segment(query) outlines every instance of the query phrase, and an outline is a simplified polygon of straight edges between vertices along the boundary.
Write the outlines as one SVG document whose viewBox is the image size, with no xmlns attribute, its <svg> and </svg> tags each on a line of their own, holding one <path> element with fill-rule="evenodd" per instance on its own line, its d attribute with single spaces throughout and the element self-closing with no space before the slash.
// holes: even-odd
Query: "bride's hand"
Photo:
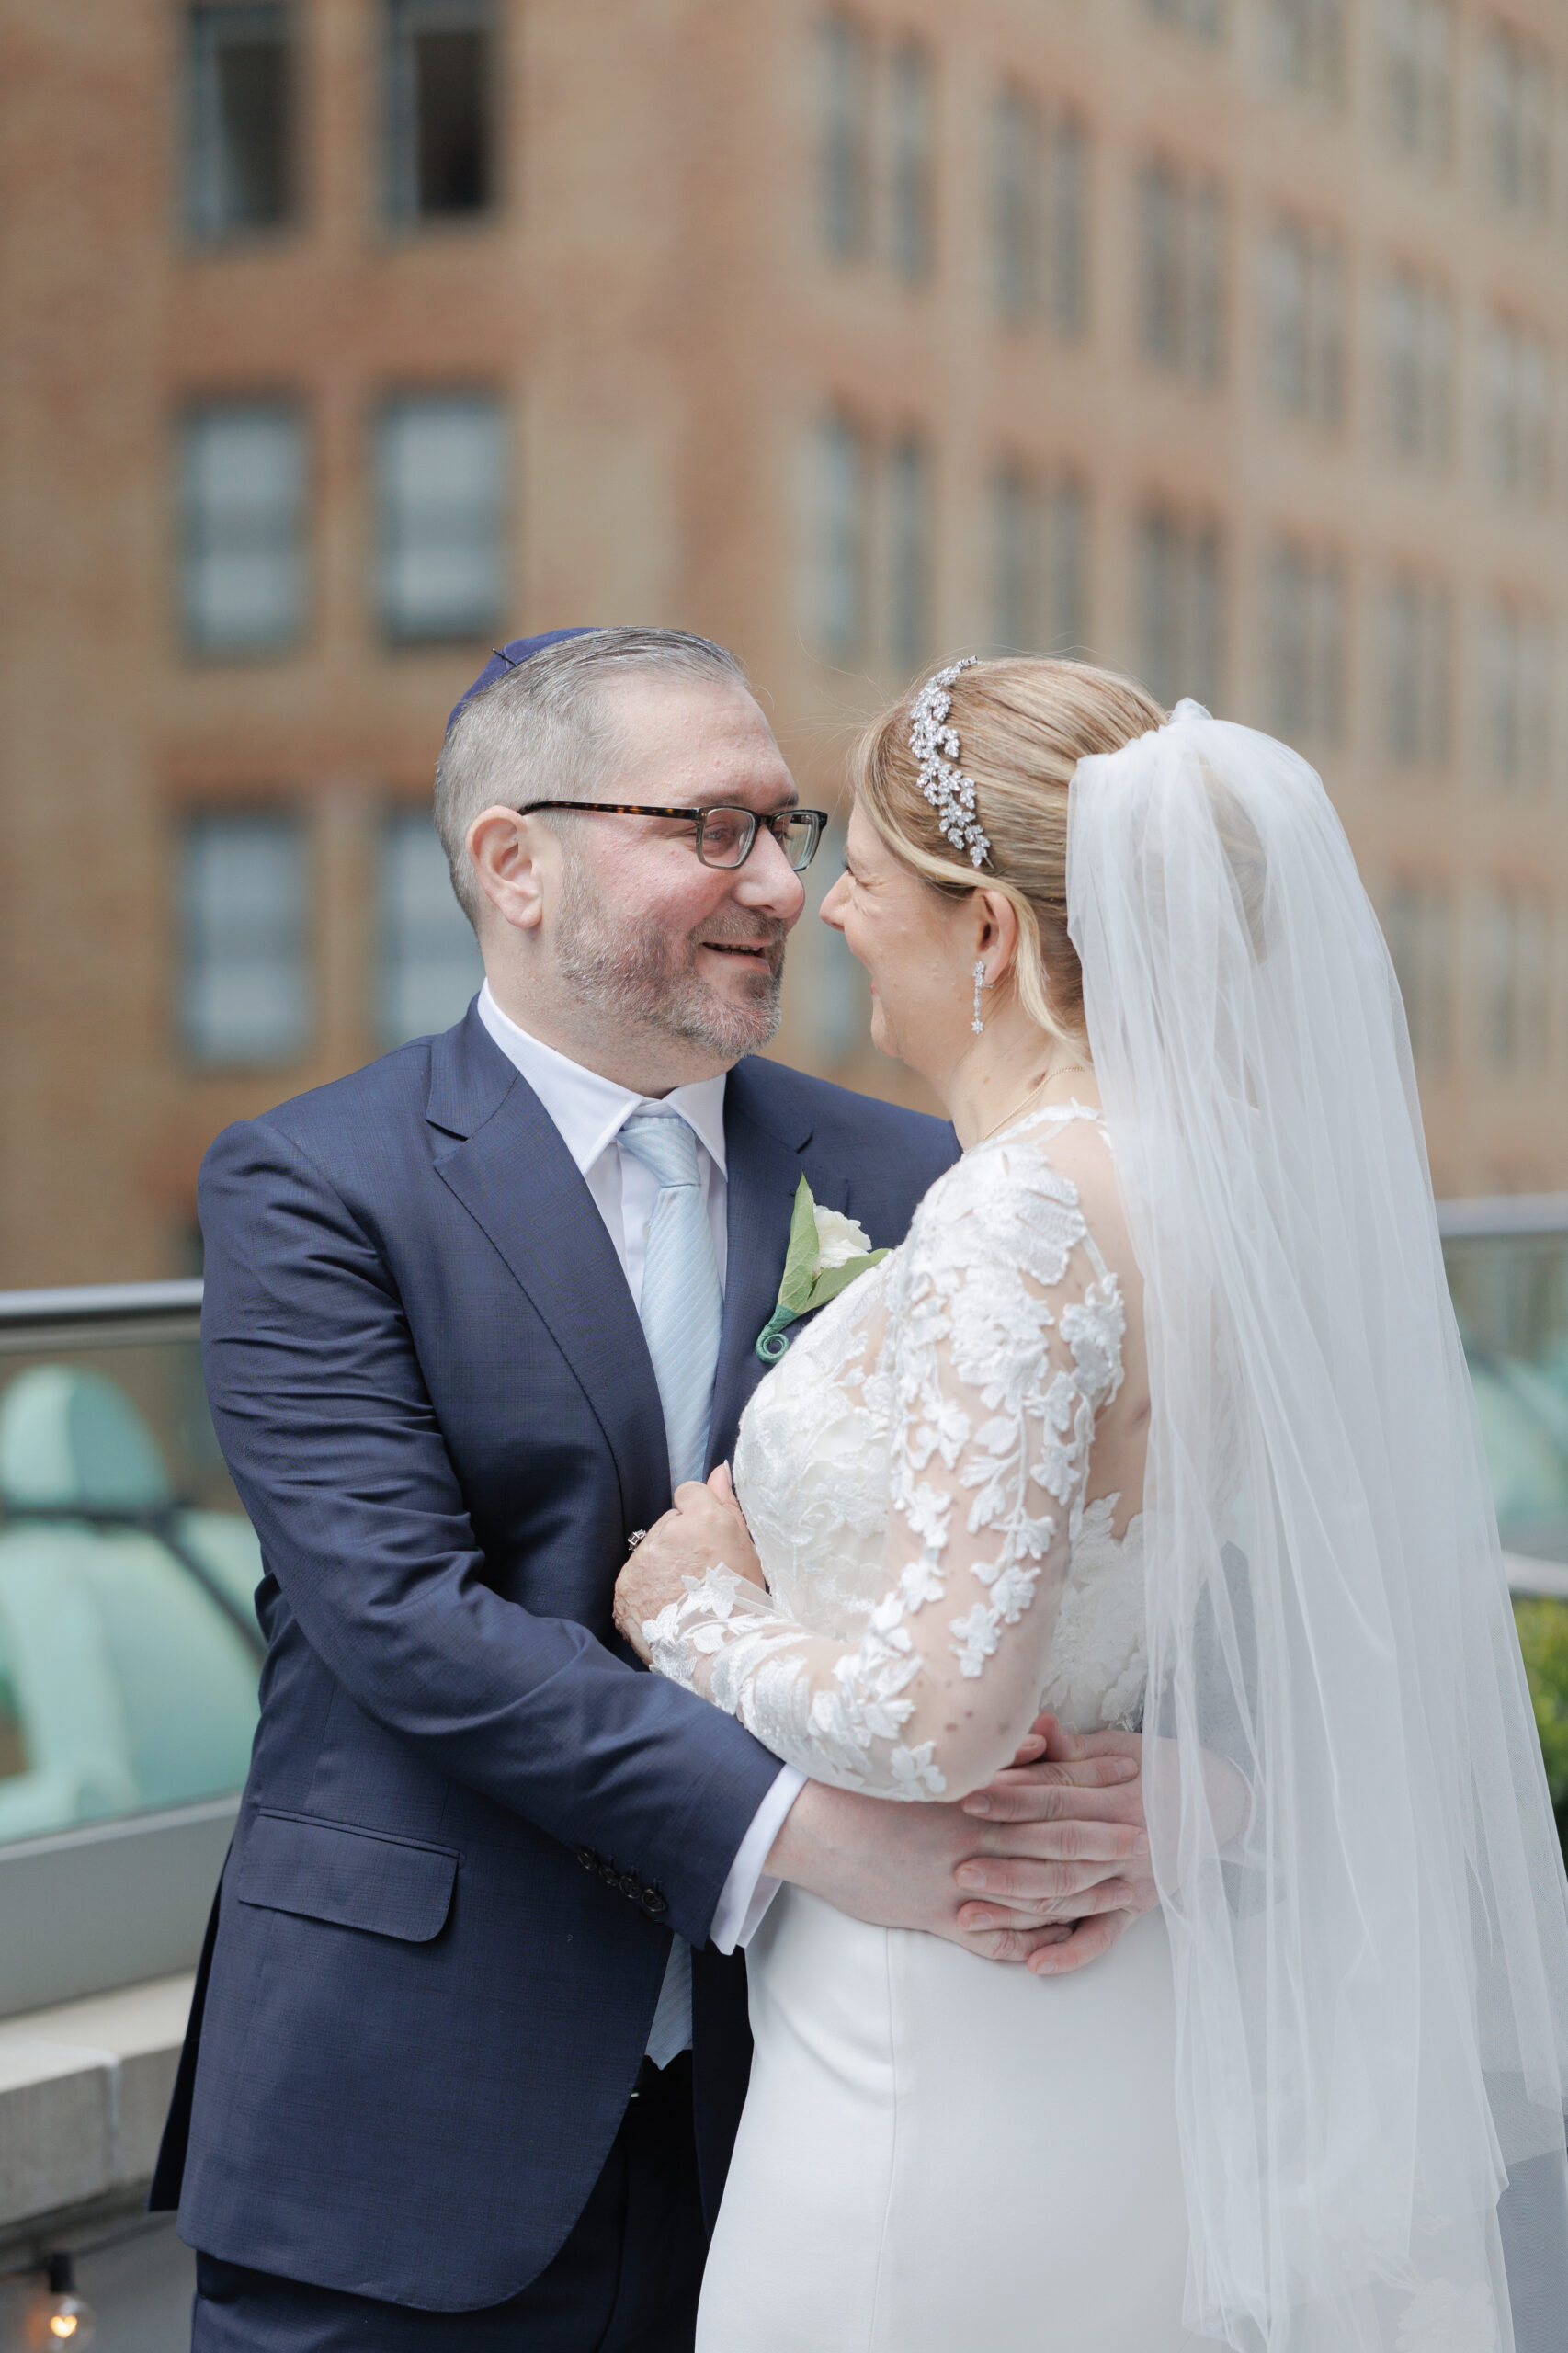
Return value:
<svg viewBox="0 0 1568 2353">
<path fill-rule="evenodd" d="M 613 1616 L 618 1630 L 645 1664 L 650 1654 L 642 1626 L 686 1594 L 687 1578 L 699 1580 L 720 1563 L 766 1591 L 760 1563 L 734 1494 L 727 1466 L 718 1465 L 707 1483 L 687 1482 L 676 1490 L 674 1506 L 638 1543 L 617 1580 Z"/>
</svg>

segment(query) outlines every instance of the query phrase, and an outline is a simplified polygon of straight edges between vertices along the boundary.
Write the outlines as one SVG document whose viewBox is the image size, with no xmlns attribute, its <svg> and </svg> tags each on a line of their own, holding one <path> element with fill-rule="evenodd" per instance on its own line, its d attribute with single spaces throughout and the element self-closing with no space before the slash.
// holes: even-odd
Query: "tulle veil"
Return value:
<svg viewBox="0 0 1568 2353">
<path fill-rule="evenodd" d="M 1563 2124 L 1568 2066 L 1568 1896 L 1509 1606 L 1473 1402 L 1445 1280 L 1404 1020 L 1390 960 L 1341 826 L 1317 775 L 1285 745 L 1182 702 L 1167 725 L 1076 769 L 1069 810 L 1069 928 L 1082 961 L 1088 1033 L 1146 1295 L 1153 1411 L 1145 1495 L 1150 1667 L 1145 1768 L 1154 1865 L 1173 1943 L 1178 2013 L 1177 2100 L 1192 2232 L 1187 2325 L 1240 2353 L 1515 2353 L 1497 2202 L 1509 2178 L 1532 2182 L 1540 2262 L 1568 2268 Z M 1219 1784 L 1239 1773 L 1247 1791 L 1247 1826 L 1233 1838 Z"/>
</svg>

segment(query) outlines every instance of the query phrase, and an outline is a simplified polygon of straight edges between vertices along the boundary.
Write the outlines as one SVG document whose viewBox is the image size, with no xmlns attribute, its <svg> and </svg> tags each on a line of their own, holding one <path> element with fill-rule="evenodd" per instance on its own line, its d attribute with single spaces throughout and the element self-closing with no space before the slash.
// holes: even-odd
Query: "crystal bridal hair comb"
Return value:
<svg viewBox="0 0 1568 2353">
<path fill-rule="evenodd" d="M 924 795 L 937 813 L 940 832 L 959 852 L 967 854 L 978 870 L 989 855 L 990 845 L 978 819 L 976 786 L 958 767 L 961 747 L 957 731 L 946 723 L 951 705 L 949 689 L 960 674 L 979 659 L 971 656 L 942 669 L 926 683 L 914 705 L 910 741 L 920 766 L 919 781 Z"/>
</svg>

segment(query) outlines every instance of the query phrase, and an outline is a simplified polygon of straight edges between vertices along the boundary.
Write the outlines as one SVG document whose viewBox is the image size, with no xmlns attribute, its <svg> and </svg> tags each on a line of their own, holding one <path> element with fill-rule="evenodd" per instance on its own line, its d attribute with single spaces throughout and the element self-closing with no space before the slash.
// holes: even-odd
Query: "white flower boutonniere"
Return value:
<svg viewBox="0 0 1568 2353">
<path fill-rule="evenodd" d="M 765 1363 L 778 1362 L 789 1346 L 788 1325 L 828 1302 L 860 1275 L 890 1255 L 886 1249 L 871 1250 L 869 1236 L 857 1222 L 842 1212 L 818 1207 L 803 1176 L 797 1188 L 784 1272 L 774 1313 L 756 1342 L 756 1353 Z"/>
</svg>

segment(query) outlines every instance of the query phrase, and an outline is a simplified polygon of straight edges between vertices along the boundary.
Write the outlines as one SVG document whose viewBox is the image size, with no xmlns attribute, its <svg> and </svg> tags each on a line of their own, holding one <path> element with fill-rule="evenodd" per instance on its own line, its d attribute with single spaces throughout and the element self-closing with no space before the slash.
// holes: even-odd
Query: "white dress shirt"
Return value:
<svg viewBox="0 0 1568 2353">
<path fill-rule="evenodd" d="M 525 1031 L 499 1007 L 485 981 L 477 1007 L 487 1032 L 524 1077 L 545 1108 L 588 1187 L 624 1269 L 634 1304 L 640 1304 L 647 1233 L 659 1188 L 652 1169 L 618 1143 L 620 1127 L 638 1109 L 674 1111 L 686 1119 L 698 1138 L 698 1157 L 722 1289 L 727 1269 L 727 1187 L 723 1113 L 727 1074 L 682 1086 L 657 1099 L 642 1097 L 574 1061 Z M 794 1768 L 783 1766 L 748 1828 L 724 1884 L 710 1928 L 711 1942 L 723 1953 L 745 1946 L 759 1924 L 779 1883 L 762 1869 L 784 1819 L 807 1778 Z"/>
</svg>

